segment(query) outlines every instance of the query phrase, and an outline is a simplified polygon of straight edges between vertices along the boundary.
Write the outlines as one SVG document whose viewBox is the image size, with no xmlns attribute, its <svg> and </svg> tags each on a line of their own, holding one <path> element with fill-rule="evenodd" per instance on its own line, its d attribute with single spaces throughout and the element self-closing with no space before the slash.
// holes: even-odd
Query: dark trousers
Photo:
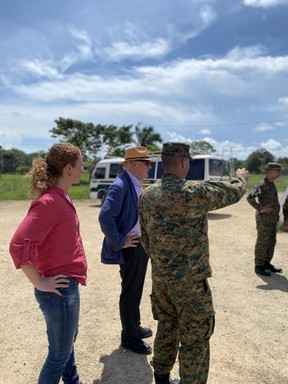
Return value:
<svg viewBox="0 0 288 384">
<path fill-rule="evenodd" d="M 142 295 L 146 272 L 147 268 L 148 258 L 140 242 L 137 247 L 133 248 L 134 247 L 125 248 L 122 250 L 124 258 L 124 264 L 120 266 L 120 275 L 122 280 L 121 287 L 122 286 L 119 303 L 120 315 L 122 326 L 122 340 L 127 341 L 139 337 L 140 315 L 140 303 Z"/>
</svg>

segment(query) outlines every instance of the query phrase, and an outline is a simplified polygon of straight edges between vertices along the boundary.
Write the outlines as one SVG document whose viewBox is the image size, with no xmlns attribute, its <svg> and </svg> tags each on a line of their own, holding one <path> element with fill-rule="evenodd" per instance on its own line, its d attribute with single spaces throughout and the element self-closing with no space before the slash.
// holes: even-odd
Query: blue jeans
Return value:
<svg viewBox="0 0 288 384">
<path fill-rule="evenodd" d="M 35 288 L 35 296 L 40 308 L 43 313 L 46 322 L 46 326 L 48 341 L 48 355 L 40 373 L 38 384 L 58 384 L 62 376 L 63 382 L 67 384 L 80 384 L 74 357 L 74 343 L 76 339 L 78 331 L 79 313 L 80 308 L 79 285 L 78 280 L 69 277 L 70 283 L 69 287 L 59 289 L 63 296 L 59 296 L 54 293 L 40 291 Z"/>
</svg>

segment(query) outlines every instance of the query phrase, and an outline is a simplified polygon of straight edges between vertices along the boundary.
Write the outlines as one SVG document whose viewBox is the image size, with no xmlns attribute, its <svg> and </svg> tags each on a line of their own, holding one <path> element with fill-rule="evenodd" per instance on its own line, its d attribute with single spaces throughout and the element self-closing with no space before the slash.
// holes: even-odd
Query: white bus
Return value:
<svg viewBox="0 0 288 384">
<path fill-rule="evenodd" d="M 229 162 L 220 156 L 212 155 L 205 155 L 199 154 L 194 156 L 190 162 L 190 168 L 186 178 L 187 180 L 208 181 L 229 181 L 231 172 Z M 109 158 L 111 159 L 100 160 L 96 165 L 93 170 L 90 181 L 90 199 L 100 199 L 102 205 L 106 197 L 108 189 L 118 174 L 122 172 L 123 168 L 120 163 L 124 161 L 124 158 Z M 151 164 L 151 168 L 149 171 L 148 178 L 143 180 L 143 186 L 144 188 L 161 178 L 163 171 L 162 161 L 160 155 L 151 154 L 151 159 L 155 160 Z"/>
</svg>

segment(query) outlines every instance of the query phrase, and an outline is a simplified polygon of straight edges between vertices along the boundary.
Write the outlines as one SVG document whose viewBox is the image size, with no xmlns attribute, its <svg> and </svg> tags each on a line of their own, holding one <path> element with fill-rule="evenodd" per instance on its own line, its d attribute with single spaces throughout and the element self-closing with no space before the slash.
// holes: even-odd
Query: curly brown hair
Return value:
<svg viewBox="0 0 288 384">
<path fill-rule="evenodd" d="M 79 148 L 67 142 L 62 142 L 64 143 L 55 144 L 51 147 L 47 154 L 46 159 L 40 156 L 38 156 L 33 160 L 32 164 L 32 168 L 29 173 L 32 177 L 30 188 L 29 190 L 30 196 L 34 197 L 38 197 L 41 193 L 50 188 L 55 186 L 57 179 L 62 175 L 63 169 L 68 163 L 74 166 L 81 155 L 81 152 Z"/>
</svg>

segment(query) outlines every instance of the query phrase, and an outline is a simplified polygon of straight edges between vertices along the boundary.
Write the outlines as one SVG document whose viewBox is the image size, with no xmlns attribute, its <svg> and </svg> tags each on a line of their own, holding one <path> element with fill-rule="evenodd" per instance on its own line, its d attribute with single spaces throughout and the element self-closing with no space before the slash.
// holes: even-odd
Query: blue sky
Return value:
<svg viewBox="0 0 288 384">
<path fill-rule="evenodd" d="M 54 142 L 49 131 L 59 117 L 77 119 L 87 123 L 124 125 L 135 124 L 152 125 L 165 141 L 191 141 L 205 140 L 211 143 L 221 155 L 244 159 L 254 150 L 266 148 L 277 158 L 288 154 L 288 0 L 127 0 L 123 1 L 115 0 L 10 0 L 0 2 L 0 144 L 5 148 L 17 148 L 29 153 L 41 149 L 45 150 Z"/>
</svg>

